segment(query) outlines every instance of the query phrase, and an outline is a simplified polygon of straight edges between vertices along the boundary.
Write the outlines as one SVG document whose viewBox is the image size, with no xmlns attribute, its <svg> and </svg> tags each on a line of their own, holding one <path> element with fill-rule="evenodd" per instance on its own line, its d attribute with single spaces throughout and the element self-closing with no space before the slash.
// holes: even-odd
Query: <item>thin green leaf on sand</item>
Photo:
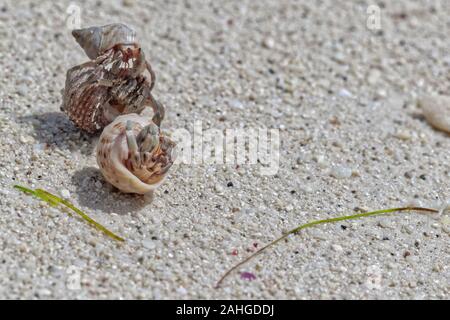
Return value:
<svg viewBox="0 0 450 320">
<path fill-rule="evenodd" d="M 85 213 L 79 209 L 74 206 L 73 204 L 66 200 L 58 197 L 42 189 L 37 189 L 33 190 L 19 185 L 14 185 L 14 188 L 18 189 L 27 194 L 32 195 L 48 203 L 50 206 L 55 207 L 59 205 L 62 205 L 78 214 L 82 219 L 86 221 L 93 226 L 115 240 L 123 242 L 125 239 L 115 234 L 102 225 L 97 222 L 91 218 Z"/>
<path fill-rule="evenodd" d="M 323 224 L 332 223 L 343 221 L 384 214 L 398 212 L 413 211 L 425 213 L 438 213 L 440 210 L 426 208 L 416 207 L 403 207 L 399 208 L 394 208 L 375 211 L 358 214 L 344 216 L 320 220 L 313 221 L 299 226 L 289 231 L 280 237 L 276 239 L 268 244 L 262 247 L 251 255 L 247 257 L 227 271 L 224 274 L 215 285 L 215 288 L 218 288 L 227 277 L 234 271 L 267 249 L 275 245 L 281 241 L 287 238 L 290 234 L 295 234 L 304 229 Z"/>
</svg>

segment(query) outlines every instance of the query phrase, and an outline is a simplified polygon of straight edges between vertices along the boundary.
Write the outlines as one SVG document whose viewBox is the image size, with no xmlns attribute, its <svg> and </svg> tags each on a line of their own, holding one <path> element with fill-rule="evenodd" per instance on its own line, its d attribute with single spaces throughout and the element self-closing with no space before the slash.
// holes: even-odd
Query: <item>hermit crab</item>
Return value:
<svg viewBox="0 0 450 320">
<path fill-rule="evenodd" d="M 71 31 L 74 37 L 91 60 L 68 70 L 63 97 L 63 103 L 61 108 L 77 126 L 86 131 L 92 133 L 102 129 L 120 115 L 132 113 L 140 114 L 146 106 L 151 106 L 154 112 L 153 121 L 159 126 L 164 117 L 164 108 L 162 104 L 152 97 L 151 91 L 155 83 L 155 75 L 142 50 L 136 39 L 135 32 L 126 25 L 118 23 L 97 27 L 92 27 Z M 149 81 L 144 74 L 146 69 L 150 75 Z"/>
<path fill-rule="evenodd" d="M 160 128 L 149 119 L 136 114 L 128 114 L 119 116 L 102 131 L 97 149 L 97 162 L 103 175 L 107 181 L 122 191 L 128 193 L 146 194 L 153 191 L 163 182 L 169 169 L 172 165 L 175 159 L 175 143 L 161 133 Z"/>
<path fill-rule="evenodd" d="M 71 68 L 67 73 L 63 99 L 62 109 L 77 126 L 86 131 L 92 133 L 103 129 L 97 148 L 97 162 L 106 180 L 123 192 L 142 194 L 149 193 L 162 183 L 174 161 L 175 155 L 175 143 L 163 134 L 159 128 L 164 117 L 164 108 L 151 94 L 155 81 L 155 75 L 150 65 L 146 60 L 140 46 L 136 41 L 135 32 L 124 24 L 117 23 L 103 26 L 75 30 L 71 33 L 91 60 L 78 66 Z M 152 106 L 154 114 L 152 119 L 141 113 L 148 106 Z M 150 76 L 150 80 L 143 74 L 147 70 Z"/>
</svg>

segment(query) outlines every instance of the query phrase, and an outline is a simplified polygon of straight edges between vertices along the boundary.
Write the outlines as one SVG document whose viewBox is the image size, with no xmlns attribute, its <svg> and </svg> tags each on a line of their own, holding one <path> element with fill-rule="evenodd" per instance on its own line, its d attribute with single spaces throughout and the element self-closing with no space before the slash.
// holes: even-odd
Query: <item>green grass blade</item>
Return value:
<svg viewBox="0 0 450 320">
<path fill-rule="evenodd" d="M 35 192 L 32 190 L 22 186 L 18 185 L 14 185 L 14 189 L 15 188 L 24 192 L 25 193 L 26 193 L 30 194 L 35 195 Z"/>
<path fill-rule="evenodd" d="M 41 189 L 35 189 L 35 194 L 42 199 L 43 199 L 54 206 L 56 206 L 61 203 L 61 199 L 49 193 L 48 193 Z"/>
<path fill-rule="evenodd" d="M 70 209 L 76 213 L 84 220 L 96 228 L 115 240 L 123 242 L 125 239 L 115 234 L 102 225 L 91 218 L 85 213 L 76 207 L 68 201 L 60 198 L 42 189 L 32 190 L 22 186 L 14 185 L 14 188 L 18 189 L 27 194 L 33 195 L 43 200 L 48 203 L 52 206 L 56 206 L 60 204 Z"/>
<path fill-rule="evenodd" d="M 304 229 L 323 224 L 332 223 L 341 221 L 357 219 L 365 217 L 397 212 L 412 211 L 431 213 L 437 213 L 440 211 L 433 209 L 417 207 L 402 207 L 400 208 L 393 208 L 380 210 L 358 214 L 344 216 L 320 220 L 313 221 L 299 226 L 289 231 L 280 237 L 276 239 L 268 244 L 262 247 L 258 250 L 235 265 L 223 274 L 223 275 L 216 284 L 215 287 L 216 288 L 220 287 L 221 283 L 234 271 L 267 249 L 273 246 L 279 242 L 287 238 L 290 234 L 295 234 Z"/>
<path fill-rule="evenodd" d="M 25 187 L 17 185 L 14 185 L 14 189 L 15 188 L 24 192 L 25 193 L 32 195 L 46 202 L 50 205 L 54 207 L 54 206 L 58 205 L 59 201 L 51 198 L 40 192 L 39 193 L 39 189 L 35 190 L 29 189 Z"/>
<path fill-rule="evenodd" d="M 86 214 L 77 208 L 72 204 L 69 202 L 63 199 L 62 203 L 67 207 L 71 209 L 78 214 L 85 220 L 99 230 L 103 232 L 107 235 L 116 240 L 121 242 L 125 241 L 125 239 L 115 234 L 108 229 L 91 218 Z"/>
</svg>

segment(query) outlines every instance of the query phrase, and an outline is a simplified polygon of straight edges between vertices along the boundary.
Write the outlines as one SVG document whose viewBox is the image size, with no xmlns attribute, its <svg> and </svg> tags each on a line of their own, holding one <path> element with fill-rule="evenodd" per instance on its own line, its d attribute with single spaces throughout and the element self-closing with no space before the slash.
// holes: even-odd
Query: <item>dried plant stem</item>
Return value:
<svg viewBox="0 0 450 320">
<path fill-rule="evenodd" d="M 313 221 L 299 226 L 289 231 L 280 237 L 266 245 L 262 247 L 251 255 L 247 257 L 224 273 L 223 275 L 216 284 L 214 288 L 218 288 L 227 277 L 234 271 L 267 249 L 274 246 L 279 242 L 287 238 L 290 234 L 295 234 L 304 229 L 322 224 L 331 223 L 342 221 L 355 219 L 372 216 L 396 212 L 412 211 L 428 213 L 438 213 L 439 211 L 435 209 L 416 207 L 402 207 L 400 208 L 394 208 L 375 211 L 358 214 L 343 216 L 339 217 L 320 220 Z"/>
<path fill-rule="evenodd" d="M 33 190 L 23 187 L 23 186 L 16 185 L 13 187 L 26 193 L 32 195 L 41 199 L 49 204 L 54 207 L 61 204 L 77 213 L 83 219 L 96 228 L 115 240 L 122 242 L 126 240 L 115 234 L 102 225 L 95 221 L 82 211 L 74 206 L 73 204 L 66 200 L 60 198 L 46 191 L 41 189 L 37 189 Z"/>
</svg>

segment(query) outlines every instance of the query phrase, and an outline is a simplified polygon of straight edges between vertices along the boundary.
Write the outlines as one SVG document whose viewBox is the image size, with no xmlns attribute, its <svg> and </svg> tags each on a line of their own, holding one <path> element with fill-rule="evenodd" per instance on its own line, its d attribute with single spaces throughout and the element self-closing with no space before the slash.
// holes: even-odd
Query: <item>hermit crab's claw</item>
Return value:
<svg viewBox="0 0 450 320">
<path fill-rule="evenodd" d="M 158 127 L 162 124 L 161 123 L 165 116 L 165 108 L 162 103 L 161 103 L 157 100 L 150 94 L 149 93 L 148 102 L 151 107 L 152 107 L 154 114 L 152 120 Z"/>
<path fill-rule="evenodd" d="M 133 167 L 134 168 L 139 168 L 141 165 L 141 159 L 136 140 L 136 138 L 133 131 L 133 122 L 129 120 L 126 123 L 126 132 L 127 142 L 129 153 L 129 160 L 130 160 Z"/>
<path fill-rule="evenodd" d="M 159 131 L 160 133 L 158 126 L 153 123 L 151 123 L 142 129 L 138 135 L 136 139 L 137 140 L 137 144 L 139 147 L 139 151 L 144 153 L 147 152 L 152 152 L 158 144 L 159 142 Z"/>
<path fill-rule="evenodd" d="M 145 61 L 147 71 L 149 72 L 151 79 L 150 86 L 150 90 L 152 90 L 155 84 L 156 80 L 156 76 L 152 68 L 150 63 L 147 61 Z"/>
<path fill-rule="evenodd" d="M 166 161 L 165 165 L 161 168 L 161 173 L 159 174 L 166 174 L 175 161 L 176 159 L 176 151 L 175 146 L 176 148 L 176 143 L 171 140 L 167 137 L 163 136 L 161 139 L 160 143 L 160 147 L 162 151 L 165 155 Z"/>
</svg>

